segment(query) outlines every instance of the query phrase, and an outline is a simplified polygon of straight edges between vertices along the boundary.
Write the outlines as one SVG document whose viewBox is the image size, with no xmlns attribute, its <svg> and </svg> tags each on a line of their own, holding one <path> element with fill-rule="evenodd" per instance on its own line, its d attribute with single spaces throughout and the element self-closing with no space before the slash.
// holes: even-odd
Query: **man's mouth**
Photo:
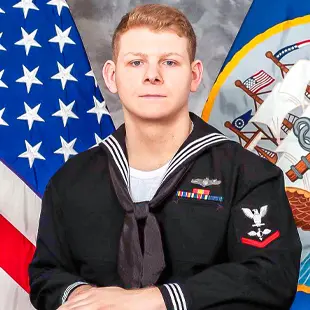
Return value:
<svg viewBox="0 0 310 310">
<path fill-rule="evenodd" d="M 140 96 L 140 97 L 145 98 L 165 98 L 166 96 L 158 94 L 148 94 L 144 95 Z"/>
</svg>

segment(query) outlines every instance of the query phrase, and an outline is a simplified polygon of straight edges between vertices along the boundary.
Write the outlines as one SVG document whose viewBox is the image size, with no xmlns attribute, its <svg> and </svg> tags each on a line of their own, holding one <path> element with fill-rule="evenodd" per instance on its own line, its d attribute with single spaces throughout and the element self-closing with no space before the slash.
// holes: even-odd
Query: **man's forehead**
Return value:
<svg viewBox="0 0 310 310">
<path fill-rule="evenodd" d="M 153 30 L 147 27 L 140 26 L 142 27 L 136 27 L 129 29 L 121 34 L 121 37 L 130 37 L 130 39 L 135 38 L 135 36 L 138 40 L 140 35 L 144 36 L 153 37 L 166 37 L 171 39 L 173 37 L 181 39 L 186 37 L 181 37 L 172 29 Z"/>
<path fill-rule="evenodd" d="M 188 42 L 188 38 L 178 36 L 175 32 L 169 31 L 161 31 L 157 32 L 149 30 L 145 28 L 138 28 L 136 29 L 131 29 L 127 31 L 120 36 L 120 47 L 124 50 L 124 54 L 130 52 L 136 53 L 141 52 L 147 53 L 149 51 L 154 51 L 164 53 L 169 53 L 174 52 L 179 53 L 186 49 Z"/>
</svg>

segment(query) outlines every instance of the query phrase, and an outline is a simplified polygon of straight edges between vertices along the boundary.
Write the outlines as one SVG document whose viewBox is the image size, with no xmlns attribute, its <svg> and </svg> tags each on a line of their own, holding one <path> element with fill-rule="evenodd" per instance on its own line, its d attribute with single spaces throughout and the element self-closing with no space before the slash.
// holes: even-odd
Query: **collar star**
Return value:
<svg viewBox="0 0 310 310">
<path fill-rule="evenodd" d="M 21 27 L 21 28 L 23 39 L 22 39 L 14 44 L 17 45 L 24 46 L 25 48 L 26 53 L 27 57 L 29 53 L 31 47 L 43 47 L 33 38 L 35 38 L 37 31 L 37 29 L 33 31 L 33 32 L 29 34 Z"/>
<path fill-rule="evenodd" d="M 52 0 L 50 1 L 46 4 L 57 6 L 57 10 L 60 17 L 62 9 L 64 7 L 70 8 L 69 7 L 66 1 L 64 0 Z"/>
<path fill-rule="evenodd" d="M 62 117 L 62 118 L 64 126 L 65 128 L 68 120 L 68 118 L 72 118 L 76 119 L 80 118 L 72 111 L 73 106 L 75 103 L 75 101 L 72 102 L 66 106 L 62 101 L 62 100 L 59 99 L 59 102 L 60 110 L 51 115 L 54 116 Z"/>
<path fill-rule="evenodd" d="M 98 85 L 98 83 L 93 71 L 92 69 L 91 71 L 87 72 L 89 73 L 84 74 L 89 77 L 93 77 L 94 79 L 95 84 L 96 88 Z"/>
<path fill-rule="evenodd" d="M 13 8 L 22 8 L 24 13 L 24 18 L 27 18 L 28 12 L 30 9 L 35 10 L 39 10 L 37 6 L 31 2 L 34 0 L 21 0 L 21 1 L 14 5 Z"/>
<path fill-rule="evenodd" d="M 72 77 L 71 73 L 70 73 L 74 64 L 71 64 L 69 67 L 65 68 L 58 62 L 57 62 L 59 73 L 58 73 L 50 78 L 54 79 L 58 79 L 61 80 L 62 86 L 63 90 L 64 89 L 68 80 L 73 81 L 77 81 L 77 80 L 73 75 Z"/>
<path fill-rule="evenodd" d="M 2 81 L 2 78 L 4 71 L 3 69 L 0 73 L 0 87 L 7 88 L 9 87 Z"/>
<path fill-rule="evenodd" d="M 97 114 L 98 125 L 99 124 L 100 124 L 102 116 L 105 114 L 106 115 L 110 115 L 106 107 L 105 100 L 104 100 L 101 102 L 99 102 L 95 96 L 93 96 L 94 104 L 95 106 L 91 109 L 86 112 L 89 113 Z"/>
<path fill-rule="evenodd" d="M 5 126 L 9 126 L 8 123 L 5 122 L 2 117 L 5 110 L 5 108 L 4 108 L 0 110 L 0 125 Z"/>
<path fill-rule="evenodd" d="M 5 11 L 4 10 L 0 8 L 0 13 L 5 14 Z"/>
<path fill-rule="evenodd" d="M 63 154 L 64 156 L 64 160 L 65 162 L 69 159 L 70 155 L 76 155 L 77 153 L 73 148 L 75 143 L 77 139 L 77 138 L 68 143 L 64 140 L 62 136 L 60 136 L 62 147 L 55 151 L 54 153 L 57 154 Z"/>
<path fill-rule="evenodd" d="M 43 83 L 39 80 L 36 77 L 37 71 L 38 73 L 39 66 L 33 70 L 31 71 L 30 71 L 23 65 L 24 76 L 15 81 L 21 83 L 25 83 L 27 88 L 27 92 L 29 93 L 33 84 L 43 85 Z"/>
<path fill-rule="evenodd" d="M 26 102 L 24 102 L 25 111 L 26 113 L 18 117 L 17 119 L 22 120 L 26 120 L 28 123 L 28 127 L 30 131 L 34 122 L 34 121 L 45 122 L 38 114 L 39 109 L 41 104 L 39 104 L 35 107 L 32 109 L 28 106 Z"/>
<path fill-rule="evenodd" d="M 0 43 L 0 50 L 6 51 L 6 48 L 2 45 Z M 4 32 L 0 33 L 0 38 L 2 38 L 3 33 Z"/>
<path fill-rule="evenodd" d="M 54 37 L 49 40 L 49 42 L 56 43 L 60 44 L 59 45 L 60 51 L 62 54 L 65 43 L 66 44 L 76 44 L 70 37 L 69 39 L 69 35 L 72 27 L 70 27 L 63 31 L 56 25 L 55 26 L 57 36 Z"/>
<path fill-rule="evenodd" d="M 21 158 L 28 158 L 30 168 L 32 168 L 33 164 L 35 159 L 38 159 L 45 160 L 45 159 L 39 152 L 40 147 L 42 143 L 42 141 L 37 144 L 38 145 L 32 146 L 25 140 L 26 150 L 27 151 L 17 156 Z"/>
</svg>

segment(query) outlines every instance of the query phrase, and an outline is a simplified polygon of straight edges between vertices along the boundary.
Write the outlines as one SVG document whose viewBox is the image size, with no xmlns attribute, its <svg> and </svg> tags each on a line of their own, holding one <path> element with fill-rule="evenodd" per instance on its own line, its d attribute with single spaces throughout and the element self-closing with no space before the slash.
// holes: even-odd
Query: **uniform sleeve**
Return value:
<svg viewBox="0 0 310 310">
<path fill-rule="evenodd" d="M 62 220 L 60 204 L 60 200 L 54 187 L 50 181 L 47 187 L 42 202 L 42 207 L 40 217 L 38 235 L 34 257 L 29 267 L 30 291 L 30 299 L 34 307 L 41 310 L 55 310 L 65 301 L 70 293 L 77 287 L 84 284 L 88 284 L 78 275 L 74 267 L 65 238 L 64 226 L 62 224 Z"/>
<path fill-rule="evenodd" d="M 300 262 L 301 246 L 300 240 L 285 191 L 283 174 L 280 169 L 268 163 L 266 171 L 264 162 L 261 168 L 261 158 L 256 168 L 247 168 L 238 175 L 238 194 L 232 207 L 227 232 L 227 244 L 228 262 L 210 267 L 180 283 L 170 283 L 159 287 L 164 299 L 168 310 L 199 310 L 206 309 L 237 310 L 289 309 L 293 301 L 296 292 Z"/>
</svg>

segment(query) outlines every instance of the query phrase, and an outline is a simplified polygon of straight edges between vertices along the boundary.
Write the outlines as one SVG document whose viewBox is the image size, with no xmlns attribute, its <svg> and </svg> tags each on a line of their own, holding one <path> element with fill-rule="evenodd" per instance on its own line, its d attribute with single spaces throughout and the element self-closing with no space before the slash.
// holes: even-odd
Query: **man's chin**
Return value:
<svg viewBox="0 0 310 310">
<path fill-rule="evenodd" d="M 137 111 L 133 116 L 133 113 L 129 113 L 136 119 L 138 119 L 146 121 L 156 121 L 165 120 L 171 118 L 172 118 L 175 113 L 174 112 L 170 112 L 166 110 L 164 111 Z"/>
<path fill-rule="evenodd" d="M 129 118 L 134 121 L 147 121 L 151 122 L 156 121 L 168 121 L 175 118 L 179 115 L 184 113 L 188 113 L 188 106 L 186 105 L 182 106 L 178 105 L 164 104 L 166 105 L 156 105 L 158 106 L 152 105 L 146 106 L 144 105 L 132 107 L 126 107 L 123 105 L 124 114 L 125 118 Z"/>
</svg>

